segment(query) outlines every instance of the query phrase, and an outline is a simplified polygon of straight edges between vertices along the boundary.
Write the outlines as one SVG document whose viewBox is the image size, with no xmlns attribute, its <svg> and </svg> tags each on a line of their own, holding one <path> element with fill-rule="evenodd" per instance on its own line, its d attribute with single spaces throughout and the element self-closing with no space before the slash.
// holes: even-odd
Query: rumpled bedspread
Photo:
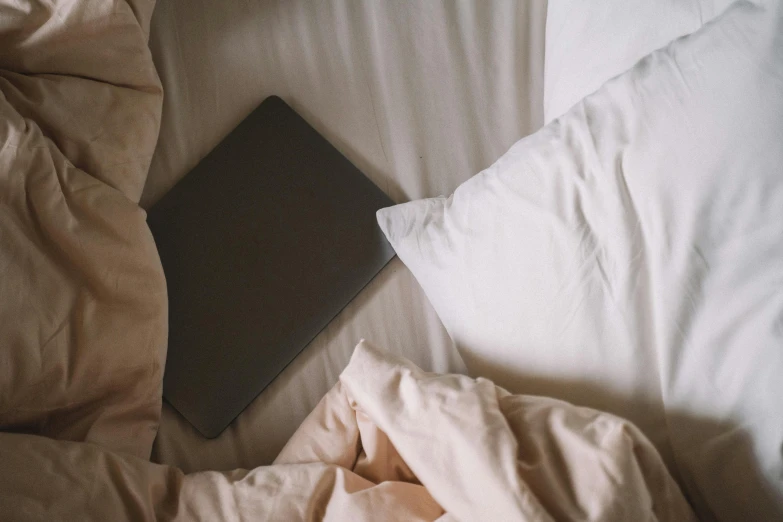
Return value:
<svg viewBox="0 0 783 522">
<path fill-rule="evenodd" d="M 155 246 L 138 203 L 157 138 L 163 94 L 147 45 L 152 0 L 0 0 L 0 441 L 0 520 L 255 520 L 689 520 L 694 515 L 653 447 L 634 426 L 614 416 L 540 397 L 513 396 L 488 381 L 461 376 L 429 374 L 362 341 L 339 381 L 302 425 L 272 466 L 229 472 L 204 472 L 189 474 L 147 460 L 159 420 L 167 328 L 166 286 Z"/>
<path fill-rule="evenodd" d="M 0 488 L 6 500 L 0 511 L 3 519 L 145 520 L 150 519 L 212 520 L 442 520 L 488 521 L 537 520 L 693 520 L 691 510 L 651 444 L 634 426 L 617 417 L 547 398 L 511 395 L 486 380 L 457 375 L 428 374 L 362 340 L 339 381 L 297 431 L 273 465 L 248 471 L 182 473 L 175 469 L 106 450 L 94 444 L 59 441 L 32 435 L 4 434 L 0 446 Z"/>
</svg>

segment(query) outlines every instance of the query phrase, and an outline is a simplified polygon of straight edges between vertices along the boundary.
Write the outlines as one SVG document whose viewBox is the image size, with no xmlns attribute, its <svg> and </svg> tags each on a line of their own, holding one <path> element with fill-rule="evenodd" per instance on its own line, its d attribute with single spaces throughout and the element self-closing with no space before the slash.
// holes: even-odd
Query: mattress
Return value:
<svg viewBox="0 0 783 522">
<path fill-rule="evenodd" d="M 446 194 L 490 164 L 520 138 L 538 129 L 543 123 L 544 38 L 546 2 L 360 2 L 345 0 L 278 0 L 218 3 L 171 0 L 157 4 L 150 29 L 150 46 L 165 92 L 161 133 L 141 202 L 148 209 L 268 95 L 279 95 L 396 202 Z M 452 342 L 415 279 L 400 261 L 395 258 L 260 396 L 217 439 L 205 439 L 165 402 L 152 459 L 185 470 L 250 468 L 271 463 L 305 417 L 338 379 L 359 339 L 367 339 L 409 359 L 428 371 L 465 373 L 465 367 Z"/>
</svg>

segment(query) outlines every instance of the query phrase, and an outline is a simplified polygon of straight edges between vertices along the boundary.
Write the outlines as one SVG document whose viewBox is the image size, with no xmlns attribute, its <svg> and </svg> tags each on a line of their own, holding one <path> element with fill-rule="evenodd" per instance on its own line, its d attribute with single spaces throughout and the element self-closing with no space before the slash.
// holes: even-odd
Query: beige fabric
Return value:
<svg viewBox="0 0 783 522">
<path fill-rule="evenodd" d="M 545 0 L 456 2 L 449 0 L 406 1 L 306 0 L 269 0 L 249 2 L 194 2 L 190 0 L 160 1 L 153 15 L 150 46 L 166 92 L 160 136 L 141 204 L 148 207 L 269 94 L 279 95 L 397 202 L 451 192 L 465 180 L 494 161 L 514 142 L 542 125 Z M 165 403 L 153 459 L 188 470 L 248 468 L 270 463 L 300 423 L 336 381 L 348 361 L 356 339 L 364 336 L 432 371 L 463 373 L 464 366 L 443 326 L 409 270 L 396 260 L 354 301 L 218 439 L 206 440 Z"/>
<path fill-rule="evenodd" d="M 651 444 L 635 427 L 616 417 L 549 399 L 511 395 L 486 380 L 473 380 L 465 376 L 424 373 L 412 364 L 361 342 L 337 385 L 325 397 L 292 438 L 273 466 L 224 473 L 204 472 L 185 475 L 175 469 L 111 453 L 93 445 L 62 442 L 31 436 L 0 434 L 0 457 L 6 473 L 0 474 L 0 489 L 16 501 L 0 503 L 0 518 L 11 520 L 32 518 L 96 520 L 136 519 L 229 520 L 473 520 L 694 520 L 693 514 Z"/>
<path fill-rule="evenodd" d="M 152 238 L 145 224 L 145 213 L 137 205 L 157 137 L 162 99 L 161 88 L 148 50 L 143 25 L 135 16 L 151 11 L 152 3 L 96 0 L 28 1 L 3 0 L 0 7 L 0 293 L 0 428 L 93 443 L 141 457 L 148 457 L 159 419 L 162 368 L 166 343 L 166 286 Z"/>
</svg>

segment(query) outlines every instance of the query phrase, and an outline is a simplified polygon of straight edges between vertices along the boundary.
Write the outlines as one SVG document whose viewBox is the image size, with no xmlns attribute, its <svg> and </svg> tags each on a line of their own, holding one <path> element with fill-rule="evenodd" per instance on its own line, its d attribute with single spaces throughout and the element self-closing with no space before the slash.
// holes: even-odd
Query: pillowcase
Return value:
<svg viewBox="0 0 783 522">
<path fill-rule="evenodd" d="M 646 57 L 631 70 L 609 82 L 539 132 L 520 141 L 488 169 L 461 185 L 452 196 L 412 202 L 381 210 L 377 220 L 397 252 L 425 290 L 473 374 L 486 376 L 513 392 L 548 395 L 619 414 L 636 422 L 659 447 L 702 517 L 775 519 L 783 515 L 783 400 L 783 160 L 783 13 L 777 3 L 771 11 L 741 3 L 698 31 Z"/>
<path fill-rule="evenodd" d="M 606 81 L 624 72 L 649 53 L 666 45 L 674 39 L 693 32 L 722 12 L 734 0 L 656 0 L 621 0 L 611 1 L 555 0 L 548 3 L 546 29 L 545 60 L 544 114 L 547 123 L 560 116 L 581 99 L 596 90 Z"/>
</svg>

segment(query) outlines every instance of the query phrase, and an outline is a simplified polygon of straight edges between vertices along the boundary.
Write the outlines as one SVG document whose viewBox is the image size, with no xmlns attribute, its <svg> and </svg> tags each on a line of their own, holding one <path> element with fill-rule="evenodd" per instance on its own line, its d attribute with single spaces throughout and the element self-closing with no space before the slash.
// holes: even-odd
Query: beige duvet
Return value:
<svg viewBox="0 0 783 522">
<path fill-rule="evenodd" d="M 157 137 L 163 95 L 147 46 L 148 23 L 154 3 L 141 0 L 0 0 L 0 430 L 0 520 L 142 520 L 146 519 L 267 520 L 688 520 L 692 512 L 653 448 L 635 427 L 616 417 L 542 398 L 512 396 L 485 380 L 427 373 L 362 341 L 339 381 L 295 434 L 273 465 L 249 471 L 184 473 L 147 461 L 160 416 L 162 375 L 166 346 L 166 288 L 155 247 L 138 202 Z"/>
<path fill-rule="evenodd" d="M 662 520 L 685 521 L 694 517 L 653 447 L 635 427 L 618 418 L 551 399 L 511 395 L 486 380 L 425 373 L 404 359 L 396 359 L 362 340 L 339 381 L 297 431 L 272 466 L 224 473 L 202 472 L 185 475 L 175 469 L 112 452 L 93 444 L 57 441 L 32 435 L 2 435 L 0 488 L 6 499 L 0 510 L 3 519 L 119 520 L 123 519 L 240 520 L 402 520 L 514 521 L 519 520 Z"/>
</svg>

